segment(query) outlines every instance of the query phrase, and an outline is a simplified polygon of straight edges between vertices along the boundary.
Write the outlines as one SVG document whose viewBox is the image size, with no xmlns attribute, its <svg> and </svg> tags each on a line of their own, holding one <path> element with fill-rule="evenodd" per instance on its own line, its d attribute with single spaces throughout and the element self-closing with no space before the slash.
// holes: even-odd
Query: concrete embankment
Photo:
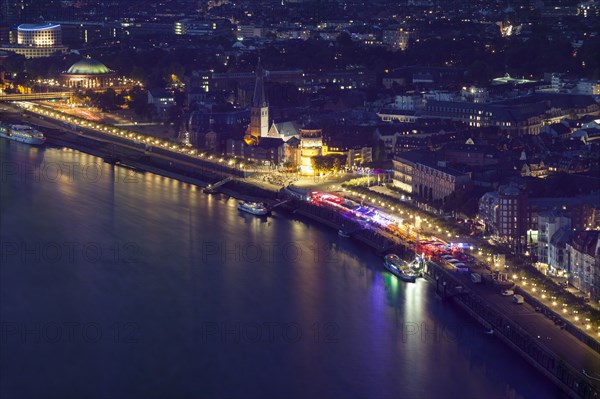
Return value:
<svg viewBox="0 0 600 399">
<path fill-rule="evenodd" d="M 588 399 L 597 398 L 595 386 L 585 376 L 539 342 L 509 316 L 491 307 L 484 299 L 465 288 L 465 284 L 451 272 L 434 263 L 428 263 L 427 275 L 434 282 L 441 297 L 451 301 L 464 310 L 487 329 L 493 329 L 495 335 L 539 370 L 570 396 Z M 49 143 L 62 146 L 67 146 L 100 157 L 106 157 L 116 153 L 128 166 L 140 171 L 147 171 L 193 184 L 203 186 L 232 175 L 217 165 L 213 168 L 208 164 L 191 164 L 181 159 L 174 158 L 170 159 L 164 154 L 148 154 L 144 150 L 114 142 L 79 136 L 75 134 L 61 132 L 56 134 L 49 134 Z M 336 229 L 342 228 L 350 233 L 351 239 L 369 246 L 378 253 L 395 252 L 401 255 L 406 251 L 406 245 L 397 238 L 373 228 L 364 228 L 355 221 L 335 211 L 299 200 L 294 200 L 280 208 L 290 210 L 301 216 Z M 233 180 L 219 190 L 224 193 L 238 198 L 264 201 L 278 198 L 278 193 L 241 180 Z"/>
<path fill-rule="evenodd" d="M 274 190 L 269 190 L 247 182 L 240 176 L 244 173 L 238 171 L 237 176 L 231 172 L 237 172 L 217 164 L 196 160 L 192 163 L 187 161 L 183 156 L 168 158 L 169 153 L 157 151 L 152 154 L 141 149 L 126 145 L 110 138 L 100 138 L 84 136 L 57 130 L 46 130 L 49 145 L 69 147 L 101 158 L 112 157 L 119 160 L 117 164 L 142 173 L 149 172 L 199 186 L 204 187 L 228 177 L 235 177 L 227 185 L 220 188 L 219 192 L 243 200 L 262 201 L 275 200 L 278 193 Z"/>
<path fill-rule="evenodd" d="M 456 273 L 445 268 L 433 262 L 428 262 L 426 269 L 426 277 L 436 284 L 436 291 L 441 298 L 454 304 L 465 312 L 482 325 L 482 330 L 489 330 L 499 339 L 512 349 L 555 384 L 570 397 L 590 399 L 596 398 L 596 388 L 584 374 L 569 364 L 569 360 L 558 355 L 549 349 L 521 325 L 511 318 L 509 314 L 504 314 L 478 295 L 470 290 L 463 279 L 459 278 Z M 299 200 L 292 203 L 296 214 L 335 229 L 344 226 L 345 230 L 349 231 L 357 227 L 357 223 L 332 210 L 314 205 Z M 358 241 L 374 249 L 377 253 L 394 252 L 401 254 L 406 250 L 406 246 L 394 239 L 373 229 L 361 229 L 351 235 L 350 239 Z"/>
<path fill-rule="evenodd" d="M 441 297 L 450 301 L 470 315 L 485 328 L 492 331 L 494 335 L 520 355 L 534 367 L 547 377 L 571 397 L 589 399 L 596 398 L 597 389 L 584 374 L 569 364 L 569 360 L 558 355 L 546 347 L 540 340 L 533 336 L 509 316 L 496 309 L 480 296 L 467 287 L 464 280 L 459 279 L 456 274 L 433 262 L 427 262 L 426 274 L 436 285 L 436 290 Z"/>
<path fill-rule="evenodd" d="M 291 204 L 295 213 L 304 217 L 338 230 L 342 228 L 351 233 L 349 238 L 362 243 L 374 249 L 378 254 L 382 254 L 386 252 L 395 252 L 401 255 L 405 253 L 405 248 L 399 240 L 394 240 L 376 229 L 364 228 L 354 220 L 347 217 L 333 210 L 311 204 L 305 201 L 295 200 Z"/>
<path fill-rule="evenodd" d="M 515 293 L 522 295 L 525 299 L 525 301 L 535 307 L 541 309 L 541 312 L 551 319 L 561 323 L 568 332 L 587 345 L 595 351 L 600 353 L 600 343 L 587 334 L 580 328 L 574 325 L 568 320 L 563 317 L 560 313 L 549 307 L 520 287 L 518 285 L 515 289 Z"/>
</svg>

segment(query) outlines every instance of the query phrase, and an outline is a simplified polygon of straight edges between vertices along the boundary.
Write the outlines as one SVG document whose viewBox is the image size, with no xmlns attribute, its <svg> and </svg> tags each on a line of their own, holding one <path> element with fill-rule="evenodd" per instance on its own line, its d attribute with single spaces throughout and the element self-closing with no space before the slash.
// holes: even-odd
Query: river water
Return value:
<svg viewBox="0 0 600 399">
<path fill-rule="evenodd" d="M 218 195 L 206 195 L 197 187 L 148 173 L 140 173 L 102 163 L 101 159 L 71 149 L 37 148 L 0 139 L 0 250 L 0 397 L 5 398 L 208 398 L 212 397 L 301 398 L 550 398 L 560 395 L 550 382 L 455 307 L 436 298 L 433 284 L 422 279 L 413 284 L 403 283 L 382 270 L 381 261 L 370 249 L 337 236 L 334 230 L 280 213 L 264 219 L 238 212 L 236 200 Z"/>
</svg>

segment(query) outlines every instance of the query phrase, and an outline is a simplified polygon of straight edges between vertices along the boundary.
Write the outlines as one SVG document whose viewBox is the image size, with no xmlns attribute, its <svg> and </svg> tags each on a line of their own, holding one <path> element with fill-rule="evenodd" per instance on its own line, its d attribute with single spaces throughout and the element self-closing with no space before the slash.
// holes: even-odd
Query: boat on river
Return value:
<svg viewBox="0 0 600 399">
<path fill-rule="evenodd" d="M 421 274 L 417 271 L 412 269 L 408 263 L 401 259 L 398 255 L 394 254 L 389 254 L 384 257 L 384 265 L 386 269 L 399 278 L 403 281 L 410 282 L 415 282 L 417 277 Z"/>
</svg>

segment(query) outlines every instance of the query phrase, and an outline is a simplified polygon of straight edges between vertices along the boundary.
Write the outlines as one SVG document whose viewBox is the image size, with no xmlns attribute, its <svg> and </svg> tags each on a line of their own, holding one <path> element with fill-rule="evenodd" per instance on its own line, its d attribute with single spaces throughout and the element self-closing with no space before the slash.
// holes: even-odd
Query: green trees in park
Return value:
<svg viewBox="0 0 600 399">
<path fill-rule="evenodd" d="M 311 158 L 311 165 L 313 170 L 317 173 L 324 173 L 335 172 L 340 171 L 344 169 L 346 165 L 346 155 L 336 154 L 330 154 L 323 156 L 315 156 Z"/>
</svg>

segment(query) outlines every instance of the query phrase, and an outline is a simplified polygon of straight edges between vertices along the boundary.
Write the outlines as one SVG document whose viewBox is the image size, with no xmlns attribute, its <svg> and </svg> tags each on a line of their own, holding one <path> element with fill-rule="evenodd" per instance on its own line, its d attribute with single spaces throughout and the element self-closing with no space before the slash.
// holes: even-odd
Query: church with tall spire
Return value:
<svg viewBox="0 0 600 399">
<path fill-rule="evenodd" d="M 289 159 L 288 152 L 291 153 L 291 149 L 281 137 L 269 137 L 268 133 L 269 129 L 269 108 L 265 93 L 264 81 L 265 77 L 265 72 L 262 68 L 259 58 L 256 70 L 256 82 L 250 110 L 250 123 L 248 126 L 243 140 L 228 139 L 226 146 L 226 155 L 241 158 L 258 163 L 262 165 L 277 166 L 281 164 Z"/>
<path fill-rule="evenodd" d="M 256 70 L 256 81 L 250 115 L 250 123 L 246 132 L 245 141 L 249 144 L 257 144 L 261 137 L 266 137 L 269 129 L 269 111 L 265 93 L 264 81 L 265 73 L 263 69 L 259 58 Z"/>
</svg>

